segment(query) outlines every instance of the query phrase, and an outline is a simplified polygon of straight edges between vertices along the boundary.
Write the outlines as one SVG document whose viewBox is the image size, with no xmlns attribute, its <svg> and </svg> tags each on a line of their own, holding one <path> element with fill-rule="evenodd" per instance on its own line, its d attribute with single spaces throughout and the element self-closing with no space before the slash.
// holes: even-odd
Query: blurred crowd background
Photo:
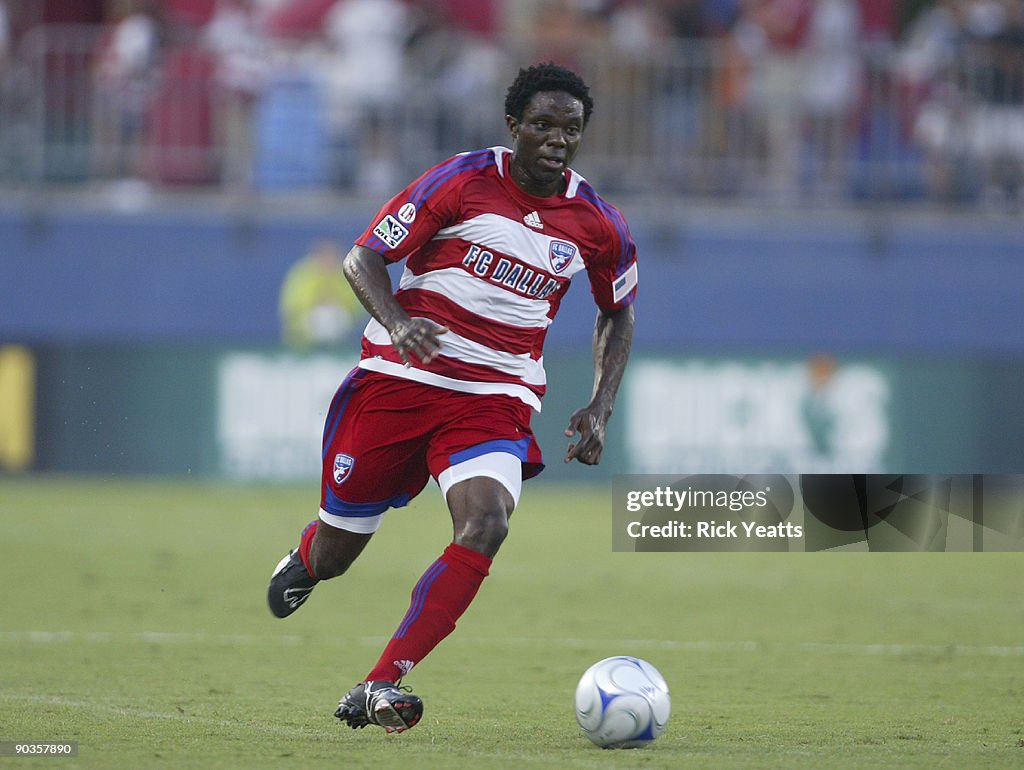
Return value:
<svg viewBox="0 0 1024 770">
<path fill-rule="evenodd" d="M 1015 209 L 1024 183 L 1024 0 L 164 0 L 0 0 L 0 187 L 122 185 L 128 191 L 170 187 L 252 194 L 282 190 L 384 195 L 448 154 L 504 142 L 502 95 L 520 65 L 552 59 L 578 69 L 592 86 L 598 104 L 577 168 L 606 192 L 713 197 L 783 205 L 887 201 Z"/>
</svg>

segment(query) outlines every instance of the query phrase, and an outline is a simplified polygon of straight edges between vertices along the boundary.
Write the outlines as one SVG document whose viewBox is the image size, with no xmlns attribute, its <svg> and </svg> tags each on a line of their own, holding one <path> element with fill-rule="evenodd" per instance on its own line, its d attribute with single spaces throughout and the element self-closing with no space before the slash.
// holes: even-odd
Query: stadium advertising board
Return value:
<svg viewBox="0 0 1024 770">
<path fill-rule="evenodd" d="M 567 418 L 589 397 L 593 366 L 586 354 L 550 355 L 547 362 L 549 392 L 533 424 L 548 464 L 542 479 L 583 483 L 603 482 L 618 473 L 665 474 L 1019 473 L 1024 466 L 1024 403 L 1019 400 L 1019 367 L 1006 362 L 959 359 L 820 360 L 794 357 L 709 359 L 657 357 L 637 353 L 627 372 L 601 465 L 585 469 L 560 462 Z M 331 396 L 355 361 L 355 354 L 292 354 L 271 348 L 112 345 L 48 347 L 6 355 L 1 376 L 2 471 L 33 470 L 73 473 L 142 473 L 275 481 L 315 479 L 319 473 L 322 424 Z"/>
<path fill-rule="evenodd" d="M 888 466 L 894 437 L 893 414 L 893 389 L 888 368 L 877 364 L 838 362 L 824 355 L 802 360 L 769 360 L 675 361 L 650 359 L 632 363 L 625 392 L 625 439 L 630 471 L 641 473 L 680 472 L 816 473 L 837 472 L 878 473 Z"/>
<path fill-rule="evenodd" d="M 316 478 L 321 464 L 320 447 L 326 408 L 344 376 L 355 364 L 357 358 L 328 355 L 301 356 L 284 353 L 235 352 L 224 355 L 217 364 L 217 405 L 216 440 L 221 474 L 229 478 L 277 480 L 281 481 Z"/>
</svg>

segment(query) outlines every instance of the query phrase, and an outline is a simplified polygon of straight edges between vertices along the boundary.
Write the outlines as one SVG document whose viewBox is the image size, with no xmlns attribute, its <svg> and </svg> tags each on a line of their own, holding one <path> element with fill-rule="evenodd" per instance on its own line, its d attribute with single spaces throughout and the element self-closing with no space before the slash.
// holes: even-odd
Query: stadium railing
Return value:
<svg viewBox="0 0 1024 770">
<path fill-rule="evenodd" d="M 679 41 L 669 47 L 640 54 L 604 50 L 581 55 L 579 64 L 599 102 L 577 167 L 602 189 L 658 196 L 708 196 L 742 201 L 802 204 L 867 201 L 939 202 L 978 206 L 1017 199 L 1024 184 L 1024 46 L 999 44 L 965 46 L 924 76 L 907 66 L 905 52 L 892 45 L 862 47 L 830 89 L 817 63 L 808 57 L 779 65 L 713 41 Z M 105 30 L 95 27 L 46 25 L 28 31 L 0 78 L 0 186 L 33 189 L 131 179 L 157 186 L 234 193 L 297 190 L 331 193 L 384 191 L 450 154 L 503 141 L 505 134 L 501 107 L 505 83 L 483 71 L 466 86 L 465 73 L 446 72 L 443 58 L 409 61 L 399 90 L 373 103 L 347 103 L 328 87 L 324 60 L 278 50 L 272 67 L 251 94 L 224 86 L 217 58 L 196 39 L 167 42 L 146 66 L 119 72 L 104 64 Z M 505 53 L 508 66 L 490 68 L 506 79 L 518 59 Z"/>
</svg>

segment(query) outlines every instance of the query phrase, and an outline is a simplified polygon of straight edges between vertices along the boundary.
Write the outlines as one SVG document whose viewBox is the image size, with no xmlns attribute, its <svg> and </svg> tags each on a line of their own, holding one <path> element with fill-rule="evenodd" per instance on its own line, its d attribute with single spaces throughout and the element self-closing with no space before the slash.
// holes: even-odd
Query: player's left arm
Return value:
<svg viewBox="0 0 1024 770">
<path fill-rule="evenodd" d="M 565 435 L 570 438 L 579 432 L 579 439 L 568 446 L 565 463 L 575 459 L 584 464 L 595 465 L 599 463 L 604 449 L 607 423 L 613 411 L 617 395 L 625 370 L 631 348 L 634 331 L 634 312 L 631 304 L 618 310 L 598 310 L 593 337 L 594 373 L 594 385 L 592 398 L 588 404 L 571 415 Z"/>
</svg>

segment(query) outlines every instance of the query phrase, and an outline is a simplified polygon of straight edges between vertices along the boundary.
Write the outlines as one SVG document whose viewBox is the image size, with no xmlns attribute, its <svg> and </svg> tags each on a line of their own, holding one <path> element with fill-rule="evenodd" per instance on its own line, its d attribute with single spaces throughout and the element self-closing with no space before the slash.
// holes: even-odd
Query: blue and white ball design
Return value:
<svg viewBox="0 0 1024 770">
<path fill-rule="evenodd" d="M 671 710 L 669 690 L 664 679 L 654 666 L 641 659 L 628 656 L 616 656 L 599 661 L 585 671 L 578 684 L 575 697 L 576 718 L 585 735 L 595 744 L 603 748 L 636 748 L 645 746 L 664 732 Z"/>
</svg>

